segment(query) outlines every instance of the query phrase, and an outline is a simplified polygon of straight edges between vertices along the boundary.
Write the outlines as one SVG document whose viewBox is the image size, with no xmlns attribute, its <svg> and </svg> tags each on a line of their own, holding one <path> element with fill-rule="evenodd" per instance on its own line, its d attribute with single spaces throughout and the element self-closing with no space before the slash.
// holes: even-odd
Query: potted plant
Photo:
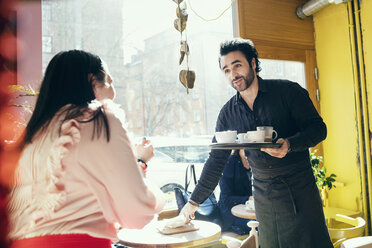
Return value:
<svg viewBox="0 0 372 248">
<path fill-rule="evenodd" d="M 33 104 L 35 100 L 34 97 L 38 96 L 39 92 L 33 89 L 31 86 L 25 87 L 21 85 L 9 85 L 8 90 L 10 94 L 10 98 L 8 103 L 9 109 L 6 116 L 7 116 L 8 120 L 13 128 L 10 137 L 4 142 L 8 143 L 12 143 L 20 137 L 25 127 L 31 116 L 34 109 Z"/>
<path fill-rule="evenodd" d="M 323 164 L 323 158 L 324 157 L 315 155 L 317 151 L 317 150 L 312 151 L 314 152 L 310 152 L 310 160 L 317 185 L 320 192 L 324 208 L 327 205 L 326 202 L 328 198 L 328 194 L 327 190 L 333 189 L 331 188 L 333 187 L 337 187 L 334 185 L 336 174 L 332 173 L 328 176 L 326 175 L 327 173 L 326 167 Z"/>
</svg>

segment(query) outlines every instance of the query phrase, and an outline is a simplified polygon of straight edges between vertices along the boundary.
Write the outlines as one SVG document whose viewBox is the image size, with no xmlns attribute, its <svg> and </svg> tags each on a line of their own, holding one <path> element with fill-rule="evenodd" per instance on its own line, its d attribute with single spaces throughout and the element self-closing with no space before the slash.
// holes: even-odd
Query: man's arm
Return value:
<svg viewBox="0 0 372 248">
<path fill-rule="evenodd" d="M 200 204 L 211 194 L 216 187 L 221 177 L 227 161 L 230 154 L 232 150 L 211 150 L 209 157 L 204 166 L 199 180 L 196 186 L 191 195 L 190 199 L 196 203 Z"/>
<path fill-rule="evenodd" d="M 280 158 L 284 157 L 290 151 L 302 151 L 314 146 L 326 138 L 327 133 L 327 129 L 325 124 L 315 108 L 308 94 L 308 92 L 296 83 L 293 83 L 287 92 L 285 98 L 287 102 L 292 118 L 296 122 L 296 126 L 300 129 L 295 134 L 285 139 L 279 139 L 276 143 L 283 143 L 280 148 L 270 148 L 260 149 L 265 152 L 266 152 L 272 156 Z"/>
<path fill-rule="evenodd" d="M 181 209 L 180 215 L 184 215 L 188 222 L 192 218 L 194 218 L 194 214 L 198 207 L 213 191 L 217 185 L 222 175 L 225 166 L 229 156 L 231 154 L 231 150 L 211 150 L 209 157 L 206 162 L 204 166 L 199 180 L 196 186 L 191 195 L 188 203 Z M 224 131 L 229 129 L 227 125 L 228 121 L 225 117 L 226 108 L 224 106 L 219 114 L 217 121 L 216 127 L 215 131 Z M 211 142 L 216 142 L 215 136 Z"/>
<path fill-rule="evenodd" d="M 289 93 L 286 97 L 291 114 L 293 119 L 298 127 L 299 127 L 299 131 L 290 137 L 286 137 L 290 145 L 291 151 L 298 151 L 305 150 L 311 147 L 313 147 L 326 138 L 327 134 L 327 129 L 325 124 L 315 108 L 311 100 L 307 91 L 297 84 L 293 84 Z"/>
</svg>

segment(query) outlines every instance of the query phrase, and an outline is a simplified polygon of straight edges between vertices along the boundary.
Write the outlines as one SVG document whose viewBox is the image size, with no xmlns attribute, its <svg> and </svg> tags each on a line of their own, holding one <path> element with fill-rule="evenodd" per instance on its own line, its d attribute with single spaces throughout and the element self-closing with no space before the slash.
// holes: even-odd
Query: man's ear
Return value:
<svg viewBox="0 0 372 248">
<path fill-rule="evenodd" d="M 256 68 L 256 62 L 255 58 L 252 58 L 251 63 L 251 67 L 255 72 Z"/>
</svg>

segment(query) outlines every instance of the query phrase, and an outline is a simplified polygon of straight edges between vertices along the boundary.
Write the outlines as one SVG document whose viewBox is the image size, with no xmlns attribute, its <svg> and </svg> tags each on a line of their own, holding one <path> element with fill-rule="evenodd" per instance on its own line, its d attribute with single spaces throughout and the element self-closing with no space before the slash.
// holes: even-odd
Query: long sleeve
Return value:
<svg viewBox="0 0 372 248">
<path fill-rule="evenodd" d="M 129 228 L 141 228 L 153 219 L 154 215 L 162 209 L 164 202 L 160 189 L 150 186 L 145 182 L 138 166 L 124 124 L 124 111 L 118 108 L 113 102 L 104 105 L 111 135 L 109 143 L 103 131 L 99 137 L 93 132 L 96 122 L 92 121 L 84 121 L 92 118 L 91 111 L 103 105 L 91 106 L 81 117 L 64 121 L 64 115 L 57 114 L 45 131 L 37 135 L 31 144 L 27 145 L 22 153 L 17 170 L 15 179 L 17 183 L 12 190 L 9 208 L 9 216 L 11 223 L 9 238 L 16 239 L 35 237 L 45 235 L 83 233 L 96 237 L 117 240 L 117 233 L 116 224 Z M 61 109 L 61 113 L 70 106 Z"/>
<path fill-rule="evenodd" d="M 190 199 L 197 203 L 202 203 L 213 191 L 217 185 L 221 177 L 227 161 L 230 154 L 232 150 L 211 150 L 209 157 L 206 162 L 204 166 L 199 180 L 194 190 L 191 195 Z M 218 118 L 216 127 L 216 131 L 224 130 L 223 125 L 223 109 L 221 111 Z M 211 142 L 216 142 L 215 136 Z"/>
<path fill-rule="evenodd" d="M 92 126 L 83 130 L 82 138 L 77 152 L 80 166 L 86 171 L 88 183 L 91 188 L 95 193 L 103 212 L 105 218 L 111 223 L 117 222 L 127 228 L 141 228 L 149 222 L 154 216 L 158 212 L 163 208 L 164 201 L 160 190 L 145 183 L 139 167 L 138 167 L 127 132 L 123 124 L 123 118 L 110 108 L 106 107 L 106 113 L 110 129 L 111 136 L 108 144 L 103 134 L 98 140 L 91 141 Z"/>
<path fill-rule="evenodd" d="M 319 115 L 312 102 L 309 96 L 307 91 L 297 84 L 294 83 L 289 86 L 290 94 L 285 95 L 287 99 L 286 100 L 289 106 L 290 112 L 291 110 L 291 115 L 299 128 L 299 132 L 287 138 L 290 142 L 292 151 L 298 151 L 305 150 L 309 148 L 314 146 L 326 138 L 327 132 L 326 126 L 322 119 Z"/>
</svg>

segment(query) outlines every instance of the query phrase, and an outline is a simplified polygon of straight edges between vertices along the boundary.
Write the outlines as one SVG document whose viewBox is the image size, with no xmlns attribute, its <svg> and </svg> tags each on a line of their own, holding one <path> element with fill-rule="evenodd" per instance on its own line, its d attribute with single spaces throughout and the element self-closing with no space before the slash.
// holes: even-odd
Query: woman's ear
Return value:
<svg viewBox="0 0 372 248">
<path fill-rule="evenodd" d="M 97 77 L 91 73 L 89 73 L 88 76 L 88 81 L 91 82 L 93 90 L 95 91 L 97 86 L 97 82 L 95 81 L 97 81 Z"/>
<path fill-rule="evenodd" d="M 88 76 L 88 81 L 91 82 L 92 87 L 95 97 L 96 97 L 96 99 L 99 94 L 99 92 L 97 88 L 98 88 L 98 85 L 96 81 L 96 77 L 91 73 L 89 73 Z"/>
<path fill-rule="evenodd" d="M 88 81 L 91 81 L 89 82 L 93 81 L 93 79 L 94 75 L 91 73 L 89 73 L 88 76 Z"/>
</svg>

